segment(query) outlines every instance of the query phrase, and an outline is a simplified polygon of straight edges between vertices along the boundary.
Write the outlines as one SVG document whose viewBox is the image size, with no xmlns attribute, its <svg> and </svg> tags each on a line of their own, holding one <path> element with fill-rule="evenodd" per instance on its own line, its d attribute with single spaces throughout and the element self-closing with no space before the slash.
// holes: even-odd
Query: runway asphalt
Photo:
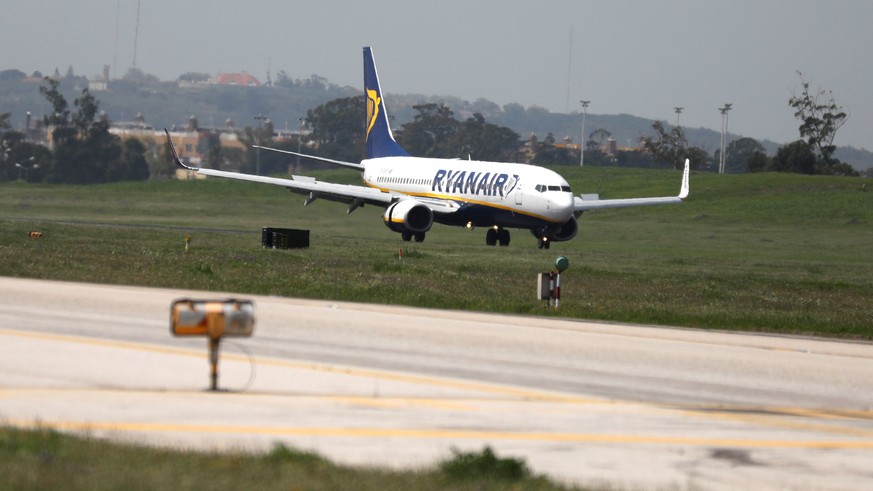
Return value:
<svg viewBox="0 0 873 491">
<path fill-rule="evenodd" d="M 602 483 L 647 489 L 867 489 L 873 476 L 873 344 L 701 331 L 254 296 L 0 278 L 0 422 L 25 427 L 43 425 L 63 430 L 159 445 L 265 451 L 277 442 L 317 452 L 338 462 L 397 467 L 426 466 L 451 455 L 451 449 L 478 450 L 489 444 L 499 456 L 523 457 L 534 470 L 566 483 Z M 169 333 L 169 307 L 176 298 L 224 299 L 231 296 L 255 301 L 257 320 L 254 337 L 223 342 L 218 393 L 209 391 L 206 339 L 174 338 Z"/>
</svg>

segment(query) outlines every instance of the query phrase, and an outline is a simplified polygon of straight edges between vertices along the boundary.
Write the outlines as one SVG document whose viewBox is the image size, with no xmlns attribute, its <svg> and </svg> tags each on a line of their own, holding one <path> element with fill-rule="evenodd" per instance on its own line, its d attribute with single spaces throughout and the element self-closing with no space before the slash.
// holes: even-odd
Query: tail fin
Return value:
<svg viewBox="0 0 873 491">
<path fill-rule="evenodd" d="M 410 156 L 395 140 L 389 124 L 380 86 L 372 51 L 370 47 L 364 47 L 364 86 L 367 106 L 366 149 L 366 159 L 395 156 Z"/>
</svg>

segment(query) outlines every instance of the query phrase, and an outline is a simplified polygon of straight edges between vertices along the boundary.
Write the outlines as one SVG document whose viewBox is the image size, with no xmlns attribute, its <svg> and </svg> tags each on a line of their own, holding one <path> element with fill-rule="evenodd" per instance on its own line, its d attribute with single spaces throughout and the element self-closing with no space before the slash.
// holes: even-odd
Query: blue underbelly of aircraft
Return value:
<svg viewBox="0 0 873 491">
<path fill-rule="evenodd" d="M 477 227 L 491 227 L 495 225 L 508 228 L 519 228 L 523 229 L 538 228 L 555 224 L 546 220 L 507 210 L 476 204 L 466 203 L 456 213 L 448 214 L 434 213 L 434 221 L 445 225 L 464 226 L 470 223 Z"/>
</svg>

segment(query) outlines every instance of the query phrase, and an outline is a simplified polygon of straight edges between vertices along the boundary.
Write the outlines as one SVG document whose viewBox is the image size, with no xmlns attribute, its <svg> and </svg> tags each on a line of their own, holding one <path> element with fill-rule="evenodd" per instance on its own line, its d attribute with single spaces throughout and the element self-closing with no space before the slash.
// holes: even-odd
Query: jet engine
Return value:
<svg viewBox="0 0 873 491">
<path fill-rule="evenodd" d="M 561 225 L 558 225 L 543 229 L 531 229 L 531 233 L 538 239 L 556 242 L 572 240 L 577 234 L 578 230 L 578 224 L 575 217 L 571 217 L 568 221 Z"/>
<path fill-rule="evenodd" d="M 387 227 L 393 231 L 402 233 L 421 234 L 428 231 L 431 227 L 434 219 L 432 210 L 425 205 L 413 199 L 406 199 L 394 203 L 387 207 L 383 215 L 383 219 Z"/>
<path fill-rule="evenodd" d="M 571 217 L 568 221 L 558 227 L 553 228 L 551 232 L 551 240 L 556 241 L 567 241 L 572 239 L 577 235 L 578 229 L 577 221 L 575 217 Z"/>
</svg>

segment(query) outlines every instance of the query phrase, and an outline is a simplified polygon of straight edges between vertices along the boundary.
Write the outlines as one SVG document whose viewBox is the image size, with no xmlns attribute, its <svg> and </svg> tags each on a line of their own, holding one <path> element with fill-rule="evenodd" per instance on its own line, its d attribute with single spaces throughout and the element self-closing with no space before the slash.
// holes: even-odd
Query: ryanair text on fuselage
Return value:
<svg viewBox="0 0 873 491">
<path fill-rule="evenodd" d="M 432 180 L 431 192 L 505 197 L 510 194 L 515 188 L 518 182 L 518 175 L 514 174 L 466 171 L 462 170 L 439 169 Z"/>
</svg>

